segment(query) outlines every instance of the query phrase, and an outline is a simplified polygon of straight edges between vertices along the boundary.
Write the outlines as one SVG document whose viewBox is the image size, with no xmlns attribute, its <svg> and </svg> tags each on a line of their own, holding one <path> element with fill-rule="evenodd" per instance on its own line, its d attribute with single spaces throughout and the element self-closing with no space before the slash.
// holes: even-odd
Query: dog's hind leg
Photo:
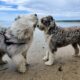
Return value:
<svg viewBox="0 0 80 80">
<path fill-rule="evenodd" d="M 75 52 L 74 56 L 77 57 L 79 53 L 79 49 L 77 44 L 75 42 L 73 45 L 72 43 L 73 49 L 74 47 Z"/>
</svg>

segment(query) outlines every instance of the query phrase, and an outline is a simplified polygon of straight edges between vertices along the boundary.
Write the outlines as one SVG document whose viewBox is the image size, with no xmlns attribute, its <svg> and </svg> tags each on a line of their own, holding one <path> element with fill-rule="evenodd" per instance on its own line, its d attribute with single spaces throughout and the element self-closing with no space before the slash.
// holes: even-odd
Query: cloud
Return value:
<svg viewBox="0 0 80 80">
<path fill-rule="evenodd" d="M 6 4 L 10 4 L 14 5 L 12 4 L 16 5 L 15 4 L 19 7 L 15 9 L 19 9 L 20 10 L 21 9 L 22 11 L 22 7 L 24 9 L 28 8 L 29 10 L 29 8 L 35 10 L 35 8 L 37 12 L 37 10 L 40 11 L 38 10 L 48 12 L 52 13 L 50 12 L 61 11 L 70 10 L 74 10 L 76 9 L 74 8 L 79 9 L 80 1 L 80 0 L 75 0 L 77 1 L 73 0 L 0 0 L 1 1 L 5 2 Z M 5 6 L 5 5 L 4 4 L 4 6 Z"/>
<path fill-rule="evenodd" d="M 10 3 L 14 2 L 14 0 L 0 0 L 8 3 Z"/>
<path fill-rule="evenodd" d="M 17 5 L 20 4 L 30 1 L 31 0 L 0 0 L 1 1 L 8 3 L 17 4 Z"/>
<path fill-rule="evenodd" d="M 10 6 L 0 6 L 0 10 L 3 11 L 4 10 L 6 11 L 11 10 L 9 11 L 17 10 L 15 9 Z"/>
<path fill-rule="evenodd" d="M 58 17 L 66 17 L 70 18 L 75 17 L 73 18 L 78 17 L 79 19 L 80 15 L 80 0 L 75 0 L 77 1 L 73 0 L 0 0 L 1 1 L 5 3 L 6 4 L 1 5 L 0 7 L 0 11 L 4 10 L 8 11 L 6 10 L 11 11 L 27 11 L 33 13 L 37 13 L 43 15 L 49 15 L 50 14 L 57 18 Z"/>
</svg>

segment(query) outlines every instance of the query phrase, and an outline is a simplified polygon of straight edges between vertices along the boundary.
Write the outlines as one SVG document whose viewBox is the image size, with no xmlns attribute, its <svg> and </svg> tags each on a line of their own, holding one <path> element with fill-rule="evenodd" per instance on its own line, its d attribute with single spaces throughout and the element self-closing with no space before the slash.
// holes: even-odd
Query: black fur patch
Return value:
<svg viewBox="0 0 80 80">
<path fill-rule="evenodd" d="M 48 27 L 53 20 L 53 17 L 52 16 L 49 16 L 45 17 L 41 19 L 41 23 L 42 23 L 46 26 Z"/>
</svg>

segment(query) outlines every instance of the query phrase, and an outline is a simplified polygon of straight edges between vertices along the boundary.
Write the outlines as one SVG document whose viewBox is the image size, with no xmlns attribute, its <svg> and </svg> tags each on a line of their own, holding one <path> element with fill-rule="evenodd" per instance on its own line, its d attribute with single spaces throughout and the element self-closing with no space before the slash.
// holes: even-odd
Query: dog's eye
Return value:
<svg viewBox="0 0 80 80">
<path fill-rule="evenodd" d="M 50 20 L 42 19 L 41 18 L 41 23 L 42 23 L 47 26 L 51 25 L 50 24 Z"/>
<path fill-rule="evenodd" d="M 47 20 L 43 23 L 51 23 L 49 22 L 51 21 Z"/>
<path fill-rule="evenodd" d="M 42 20 L 42 23 L 45 24 L 49 21 L 46 20 Z"/>
</svg>

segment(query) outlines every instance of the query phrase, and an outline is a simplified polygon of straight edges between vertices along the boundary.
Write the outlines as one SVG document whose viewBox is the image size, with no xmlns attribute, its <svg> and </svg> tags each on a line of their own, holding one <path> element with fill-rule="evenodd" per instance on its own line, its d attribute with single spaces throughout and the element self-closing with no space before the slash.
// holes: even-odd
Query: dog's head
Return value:
<svg viewBox="0 0 80 80">
<path fill-rule="evenodd" d="M 27 15 L 22 15 L 18 16 L 12 24 L 9 30 L 9 32 L 8 30 L 6 35 L 9 36 L 7 35 L 11 36 L 11 34 L 14 36 L 20 38 L 18 39 L 25 38 L 32 36 L 34 30 L 37 25 L 38 20 L 37 15 L 38 14 L 31 14 Z"/>
<path fill-rule="evenodd" d="M 47 16 L 42 18 L 41 18 L 38 23 L 37 27 L 41 30 L 44 30 L 45 32 L 45 30 L 50 28 L 51 27 L 55 27 L 55 21 L 52 16 Z"/>
<path fill-rule="evenodd" d="M 34 28 L 36 27 L 38 21 L 37 14 L 30 14 L 28 15 L 22 15 L 18 16 L 15 18 L 15 22 L 18 22 L 23 24 L 24 25 L 28 25 Z"/>
</svg>

